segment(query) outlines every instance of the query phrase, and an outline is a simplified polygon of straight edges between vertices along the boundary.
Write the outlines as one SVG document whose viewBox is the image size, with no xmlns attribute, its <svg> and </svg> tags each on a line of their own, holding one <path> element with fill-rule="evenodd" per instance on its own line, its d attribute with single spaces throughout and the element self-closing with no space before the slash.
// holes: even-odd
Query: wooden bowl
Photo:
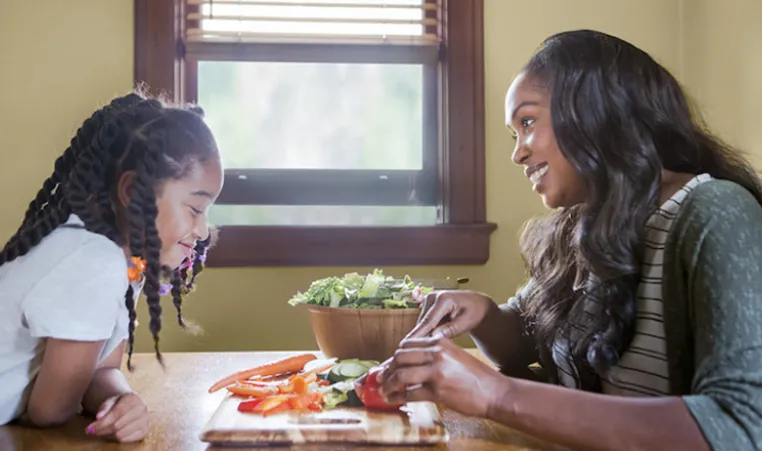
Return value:
<svg viewBox="0 0 762 451">
<path fill-rule="evenodd" d="M 359 358 L 357 359 L 383 361 L 392 356 L 399 346 L 400 342 L 417 323 L 420 308 L 400 309 L 373 309 L 339 308 L 302 304 L 301 307 L 308 311 L 309 318 L 318 347 L 325 356 L 341 359 Z M 414 280 L 424 286 L 431 286 L 438 290 L 459 288 L 459 283 L 465 283 L 463 278 L 458 281 L 448 279 L 444 280 Z"/>
<path fill-rule="evenodd" d="M 357 359 L 383 361 L 392 356 L 398 347 L 399 343 L 416 324 L 421 309 L 373 309 L 335 308 L 312 305 L 302 305 L 307 309 L 315 338 L 320 351 L 327 357 L 342 359 L 359 358 Z"/>
</svg>

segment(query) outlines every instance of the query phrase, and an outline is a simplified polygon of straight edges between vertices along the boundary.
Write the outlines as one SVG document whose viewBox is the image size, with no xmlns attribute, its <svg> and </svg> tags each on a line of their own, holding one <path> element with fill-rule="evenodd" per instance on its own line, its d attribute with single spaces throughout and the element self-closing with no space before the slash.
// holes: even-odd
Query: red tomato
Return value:
<svg viewBox="0 0 762 451">
<path fill-rule="evenodd" d="M 355 381 L 354 385 L 356 393 L 367 409 L 372 410 L 396 410 L 403 404 L 387 404 L 379 392 L 380 387 L 377 381 L 377 375 L 382 371 L 382 367 L 377 367 L 370 370 L 367 375 Z"/>
</svg>

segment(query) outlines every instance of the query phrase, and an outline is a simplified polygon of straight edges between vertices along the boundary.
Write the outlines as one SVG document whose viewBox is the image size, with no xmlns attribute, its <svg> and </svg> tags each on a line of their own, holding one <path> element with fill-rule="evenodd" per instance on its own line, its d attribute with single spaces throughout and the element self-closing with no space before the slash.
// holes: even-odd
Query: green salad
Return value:
<svg viewBox="0 0 762 451">
<path fill-rule="evenodd" d="M 299 292 L 288 301 L 290 305 L 309 304 L 330 307 L 377 309 L 414 308 L 419 304 L 414 300 L 423 298 L 434 288 L 417 285 L 407 274 L 402 280 L 385 275 L 380 269 L 376 269 L 370 274 L 363 276 L 355 272 L 347 274 L 342 277 L 331 277 L 314 281 L 305 293 Z"/>
</svg>

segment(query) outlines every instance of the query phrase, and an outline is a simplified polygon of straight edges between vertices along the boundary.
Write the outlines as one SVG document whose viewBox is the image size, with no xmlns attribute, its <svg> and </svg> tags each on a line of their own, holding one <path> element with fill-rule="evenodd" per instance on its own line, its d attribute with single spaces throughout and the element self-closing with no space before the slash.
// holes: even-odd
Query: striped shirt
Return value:
<svg viewBox="0 0 762 451">
<path fill-rule="evenodd" d="M 662 291 L 664 252 L 669 230 L 686 196 L 698 185 L 712 179 L 709 174 L 702 174 L 693 178 L 659 207 L 650 217 L 645 225 L 645 250 L 641 270 L 640 281 L 637 288 L 637 307 L 635 332 L 629 348 L 602 379 L 602 393 L 626 396 L 655 396 L 668 395 L 670 391 L 665 332 L 663 321 L 663 302 Z M 558 368 L 559 381 L 563 385 L 577 389 L 577 385 L 572 374 L 575 370 L 568 358 L 569 337 L 562 335 L 554 343 L 552 351 L 554 361 Z M 590 322 L 572 325 L 571 333 L 576 340 L 600 311 L 600 303 L 594 291 L 587 293 L 584 306 L 586 317 Z M 595 280 L 590 279 L 588 285 L 595 287 Z"/>
</svg>

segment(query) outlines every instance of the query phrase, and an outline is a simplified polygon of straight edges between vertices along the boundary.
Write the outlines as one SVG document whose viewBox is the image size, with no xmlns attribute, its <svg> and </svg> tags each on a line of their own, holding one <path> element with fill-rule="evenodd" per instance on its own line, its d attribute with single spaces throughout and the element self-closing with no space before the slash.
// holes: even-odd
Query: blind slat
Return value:
<svg viewBox="0 0 762 451">
<path fill-rule="evenodd" d="M 188 42 L 274 42 L 357 43 L 434 45 L 438 43 L 438 5 L 429 1 L 399 0 L 380 1 L 364 0 L 322 0 L 311 2 L 307 0 L 272 0 L 268 1 L 250 0 L 187 0 L 188 10 L 186 17 L 186 38 Z"/>
<path fill-rule="evenodd" d="M 437 19 L 401 20 L 403 19 L 376 19 L 323 17 L 317 18 L 313 17 L 305 18 L 292 17 L 270 16 L 212 16 L 199 13 L 192 13 L 188 15 L 188 20 L 213 20 L 237 22 L 242 21 L 273 22 L 292 22 L 315 23 L 334 23 L 338 24 L 345 23 L 367 23 L 383 25 L 405 24 L 406 25 L 437 25 Z"/>
<path fill-rule="evenodd" d="M 187 42 L 211 42 L 228 41 L 232 38 L 238 42 L 299 42 L 334 43 L 338 41 L 350 43 L 358 43 L 381 42 L 389 44 L 410 45 L 432 45 L 438 43 L 438 36 L 431 34 L 412 36 L 388 36 L 381 38 L 374 36 L 336 35 L 322 34 L 318 36 L 294 34 L 282 34 L 246 33 L 219 31 L 211 32 L 199 29 L 188 29 L 187 34 Z"/>
<path fill-rule="evenodd" d="M 187 5 L 202 5 L 206 4 L 213 5 L 255 6 L 301 7 L 319 7 L 332 8 L 336 7 L 347 8 L 380 8 L 433 10 L 437 10 L 437 5 L 429 3 L 418 4 L 392 3 L 385 4 L 383 3 L 356 3 L 320 2 L 309 3 L 291 2 L 261 1 L 215 0 L 187 0 Z"/>
</svg>

